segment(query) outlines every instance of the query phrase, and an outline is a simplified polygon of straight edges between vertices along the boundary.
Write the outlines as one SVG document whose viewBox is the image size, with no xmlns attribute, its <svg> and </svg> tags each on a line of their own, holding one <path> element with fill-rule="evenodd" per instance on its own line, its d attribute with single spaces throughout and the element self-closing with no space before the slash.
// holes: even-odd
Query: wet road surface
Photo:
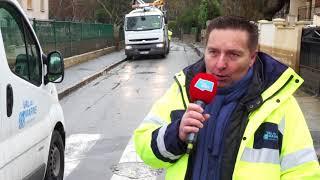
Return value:
<svg viewBox="0 0 320 180">
<path fill-rule="evenodd" d="M 171 43 L 171 53 L 164 59 L 157 57 L 143 57 L 133 61 L 131 60 L 121 64 L 104 75 L 61 100 L 61 104 L 64 110 L 67 132 L 65 180 L 103 180 L 110 179 L 113 174 L 114 168 L 120 168 L 118 164 L 120 158 L 131 137 L 134 130 L 140 123 L 151 107 L 154 101 L 163 94 L 173 81 L 173 76 L 184 67 L 194 62 L 199 59 L 193 49 L 185 44 L 177 43 Z M 129 165 L 121 168 L 128 168 Z"/>
</svg>

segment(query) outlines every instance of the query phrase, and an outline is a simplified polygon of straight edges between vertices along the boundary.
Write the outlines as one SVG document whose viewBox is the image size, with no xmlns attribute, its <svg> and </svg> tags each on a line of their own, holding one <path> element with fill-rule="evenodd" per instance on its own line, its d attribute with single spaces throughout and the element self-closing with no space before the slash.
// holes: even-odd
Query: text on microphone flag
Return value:
<svg viewBox="0 0 320 180">
<path fill-rule="evenodd" d="M 202 91 L 207 91 L 212 92 L 214 87 L 214 82 L 209 81 L 204 79 L 199 78 L 195 85 L 196 88 Z"/>
</svg>

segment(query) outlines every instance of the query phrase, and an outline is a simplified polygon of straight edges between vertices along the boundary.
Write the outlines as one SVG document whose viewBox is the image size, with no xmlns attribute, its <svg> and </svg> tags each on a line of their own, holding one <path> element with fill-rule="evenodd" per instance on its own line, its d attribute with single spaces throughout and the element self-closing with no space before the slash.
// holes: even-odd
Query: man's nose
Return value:
<svg viewBox="0 0 320 180">
<path fill-rule="evenodd" d="M 220 70 L 222 70 L 226 68 L 227 66 L 226 58 L 224 54 L 221 54 L 217 59 L 216 67 Z"/>
</svg>

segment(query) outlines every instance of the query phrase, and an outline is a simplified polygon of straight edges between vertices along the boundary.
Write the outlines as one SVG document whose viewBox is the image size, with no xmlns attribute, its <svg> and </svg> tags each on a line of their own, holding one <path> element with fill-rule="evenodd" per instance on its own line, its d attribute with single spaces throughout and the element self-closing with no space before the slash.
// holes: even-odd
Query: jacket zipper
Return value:
<svg viewBox="0 0 320 180">
<path fill-rule="evenodd" d="M 185 101 L 183 92 L 182 87 L 180 83 L 176 77 L 177 76 L 174 76 L 174 80 L 175 80 L 179 88 L 181 95 L 181 96 L 183 103 L 185 109 L 187 109 L 187 106 Z"/>
</svg>

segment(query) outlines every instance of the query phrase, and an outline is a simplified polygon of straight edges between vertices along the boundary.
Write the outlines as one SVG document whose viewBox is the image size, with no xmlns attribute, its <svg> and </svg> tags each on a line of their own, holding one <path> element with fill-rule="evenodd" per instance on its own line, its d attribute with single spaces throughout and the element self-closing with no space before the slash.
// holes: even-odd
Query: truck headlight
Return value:
<svg viewBox="0 0 320 180">
<path fill-rule="evenodd" d="M 164 47 L 164 44 L 162 43 L 158 43 L 160 44 L 156 44 L 156 47 L 160 48 Z"/>
<path fill-rule="evenodd" d="M 125 46 L 126 51 L 127 50 L 131 50 L 132 48 L 132 46 Z"/>
</svg>

